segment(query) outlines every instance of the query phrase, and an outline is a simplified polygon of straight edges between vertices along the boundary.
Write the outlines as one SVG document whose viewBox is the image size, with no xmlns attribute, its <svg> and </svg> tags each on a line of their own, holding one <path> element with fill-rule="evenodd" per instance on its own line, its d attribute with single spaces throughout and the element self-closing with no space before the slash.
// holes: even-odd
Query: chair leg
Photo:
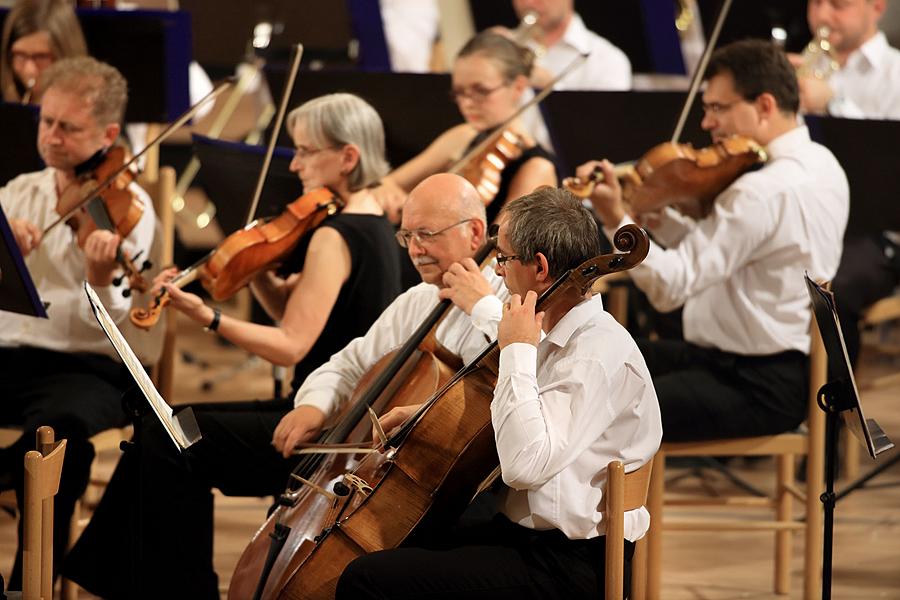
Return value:
<svg viewBox="0 0 900 600">
<path fill-rule="evenodd" d="M 647 593 L 647 540 L 646 536 L 636 542 L 631 566 L 632 570 L 630 600 L 645 600 Z"/>
<path fill-rule="evenodd" d="M 843 427 L 843 433 L 841 443 L 844 451 L 842 476 L 851 481 L 856 480 L 859 476 L 859 456 L 860 445 L 853 435 L 847 427 Z"/>
<path fill-rule="evenodd" d="M 665 478 L 665 455 L 660 451 L 656 456 L 651 476 L 647 506 L 651 516 L 650 527 L 647 536 L 646 587 L 646 597 L 650 600 L 658 600 L 661 596 L 662 544 L 663 520 L 663 498 Z"/>
<path fill-rule="evenodd" d="M 804 570 L 804 600 L 813 600 L 821 596 L 823 536 L 823 507 L 819 497 L 824 491 L 824 414 L 819 410 L 819 416 L 809 420 L 809 451 L 807 461 L 807 474 L 805 536 L 806 540 Z"/>
<path fill-rule="evenodd" d="M 792 485 L 794 478 L 794 455 L 778 455 L 776 459 L 777 467 L 776 518 L 777 522 L 788 522 L 793 520 L 793 499 L 788 490 L 788 486 Z M 775 533 L 775 576 L 774 589 L 776 594 L 785 595 L 790 593 L 790 570 L 792 550 L 792 531 L 784 529 L 778 529 Z"/>
</svg>

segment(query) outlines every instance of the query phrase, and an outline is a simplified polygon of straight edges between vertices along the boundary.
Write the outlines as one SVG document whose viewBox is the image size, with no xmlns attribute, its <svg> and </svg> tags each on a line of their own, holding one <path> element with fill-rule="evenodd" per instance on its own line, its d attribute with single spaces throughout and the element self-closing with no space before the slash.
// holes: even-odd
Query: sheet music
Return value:
<svg viewBox="0 0 900 600">
<path fill-rule="evenodd" d="M 172 408 L 167 404 L 153 384 L 143 366 L 106 310 L 96 293 L 87 281 L 84 281 L 84 288 L 96 318 L 116 351 L 130 372 L 133 378 L 175 445 L 181 450 L 186 449 L 201 438 L 195 420 L 192 427 L 189 422 L 183 426 L 178 417 L 174 416 Z"/>
</svg>

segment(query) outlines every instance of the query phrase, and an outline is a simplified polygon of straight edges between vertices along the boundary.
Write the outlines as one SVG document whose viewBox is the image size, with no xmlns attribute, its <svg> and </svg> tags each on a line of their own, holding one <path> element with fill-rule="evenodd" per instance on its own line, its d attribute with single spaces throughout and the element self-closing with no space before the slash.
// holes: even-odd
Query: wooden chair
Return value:
<svg viewBox="0 0 900 600">
<path fill-rule="evenodd" d="M 605 490 L 606 506 L 603 517 L 607 522 L 605 549 L 606 553 L 605 574 L 605 600 L 622 600 L 624 581 L 624 512 L 637 509 L 646 504 L 653 461 L 649 462 L 635 471 L 625 474 L 623 464 L 619 461 L 611 461 L 607 468 L 607 478 Z M 635 597 L 634 588 L 637 581 L 643 582 L 645 578 L 644 552 L 643 552 L 646 536 L 636 543 L 635 554 L 632 560 L 632 597 Z"/>
<path fill-rule="evenodd" d="M 29 451 L 24 458 L 25 471 L 24 492 L 25 502 L 23 520 L 23 592 L 22 597 L 26 600 L 52 600 L 53 582 L 53 502 L 59 488 L 66 444 L 65 439 L 55 443 L 53 429 L 44 425 L 38 429 L 36 434 L 39 451 Z"/>
<path fill-rule="evenodd" d="M 824 489 L 824 414 L 816 402 L 817 391 L 826 381 L 827 360 L 823 344 L 813 317 L 811 335 L 809 405 L 807 420 L 808 433 L 790 432 L 776 435 L 694 442 L 662 443 L 651 479 L 648 508 L 652 516 L 648 540 L 648 569 L 647 596 L 652 600 L 661 598 L 662 531 L 687 530 L 716 532 L 726 530 L 760 531 L 771 530 L 775 532 L 775 574 L 774 589 L 776 594 L 788 594 L 790 590 L 790 567 L 792 536 L 793 531 L 804 531 L 806 543 L 804 565 L 804 598 L 811 600 L 819 595 L 823 539 L 821 493 Z M 669 456 L 774 456 L 776 461 L 776 485 L 773 497 L 734 496 L 671 501 L 665 504 L 678 505 L 768 508 L 775 512 L 772 520 L 733 519 L 729 520 L 670 518 L 663 515 L 663 490 L 665 478 L 665 459 Z M 799 490 L 794 482 L 794 459 L 800 455 L 807 455 L 806 480 L 806 494 Z M 806 509 L 803 522 L 793 517 L 793 498 L 804 501 Z"/>
</svg>

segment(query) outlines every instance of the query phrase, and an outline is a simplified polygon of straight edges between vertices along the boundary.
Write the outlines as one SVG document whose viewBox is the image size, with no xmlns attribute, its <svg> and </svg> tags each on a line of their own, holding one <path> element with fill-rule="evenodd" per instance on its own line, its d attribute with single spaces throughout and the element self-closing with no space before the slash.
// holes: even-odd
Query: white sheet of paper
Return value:
<svg viewBox="0 0 900 600">
<path fill-rule="evenodd" d="M 85 280 L 84 288 L 96 318 L 113 346 L 130 372 L 135 381 L 175 445 L 181 450 L 190 446 L 195 440 L 191 440 L 174 417 L 172 409 L 161 396 L 151 381 L 149 376 L 89 283 Z"/>
</svg>

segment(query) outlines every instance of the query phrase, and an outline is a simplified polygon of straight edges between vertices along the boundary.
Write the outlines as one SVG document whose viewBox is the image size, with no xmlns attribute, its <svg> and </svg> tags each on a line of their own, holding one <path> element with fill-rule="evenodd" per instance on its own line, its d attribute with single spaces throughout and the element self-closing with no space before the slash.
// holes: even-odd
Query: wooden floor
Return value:
<svg viewBox="0 0 900 600">
<path fill-rule="evenodd" d="M 871 486 L 850 495 L 837 506 L 835 531 L 833 597 L 837 599 L 900 598 L 900 485 L 889 486 L 885 484 L 900 483 L 900 467 L 895 466 L 874 480 Z M 714 600 L 782 598 L 772 594 L 772 535 L 763 533 L 709 534 L 670 533 L 664 543 L 663 599 L 670 600 Z M 245 364 L 246 354 L 218 343 L 217 338 L 186 322 L 179 330 L 179 359 L 173 403 L 266 397 L 271 396 L 270 369 L 262 361 Z M 224 596 L 234 565 L 252 533 L 261 524 L 268 502 L 264 499 L 228 498 L 216 496 L 216 520 L 215 562 Z M 900 385 L 888 388 L 864 391 L 861 397 L 867 416 L 875 418 L 891 438 L 900 443 Z M 682 477 L 670 486 L 681 491 L 705 486 L 714 491 L 728 489 L 729 484 L 716 476 L 709 480 L 692 476 L 688 469 L 669 468 L 668 477 Z M 15 540 L 14 519 L 0 513 L 0 569 L 8 577 Z M 763 487 L 773 466 L 768 462 L 735 465 L 736 472 Z M 792 579 L 792 598 L 801 598 L 803 536 L 795 536 L 795 558 Z M 900 370 L 900 363 L 889 363 L 865 356 L 863 381 L 878 373 Z M 110 451 L 94 464 L 99 473 L 111 471 L 117 452 Z M 874 462 L 863 456 L 860 464 L 864 472 L 873 466 Z M 229 375 L 225 368 L 237 369 L 235 375 L 215 382 L 215 378 Z M 214 381 L 212 391 L 202 391 L 203 381 Z M 888 460 L 898 452 L 893 450 L 878 460 Z M 82 591 L 80 598 L 92 597 Z"/>
</svg>

